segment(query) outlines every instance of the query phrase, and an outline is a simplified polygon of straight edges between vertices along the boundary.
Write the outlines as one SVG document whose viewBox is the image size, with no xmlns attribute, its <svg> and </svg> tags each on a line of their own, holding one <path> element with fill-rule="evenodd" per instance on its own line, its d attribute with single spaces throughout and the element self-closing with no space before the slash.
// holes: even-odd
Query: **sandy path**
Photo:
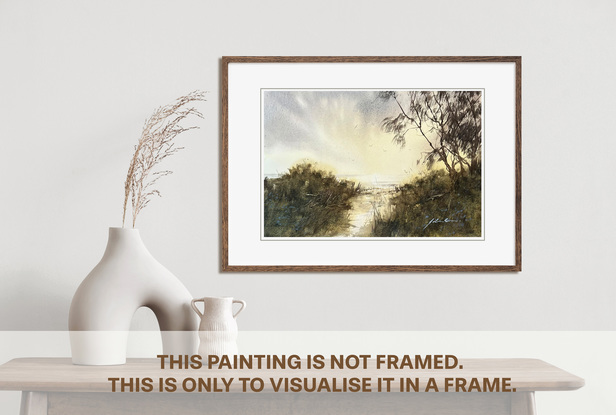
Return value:
<svg viewBox="0 0 616 415">
<path fill-rule="evenodd" d="M 372 223 L 376 212 L 378 211 L 382 213 L 388 208 L 391 197 L 395 194 L 395 190 L 388 188 L 368 188 L 352 200 L 352 206 L 349 213 L 350 221 L 350 226 L 348 230 L 342 234 L 337 236 L 344 237 L 369 237 L 372 231 Z"/>
</svg>

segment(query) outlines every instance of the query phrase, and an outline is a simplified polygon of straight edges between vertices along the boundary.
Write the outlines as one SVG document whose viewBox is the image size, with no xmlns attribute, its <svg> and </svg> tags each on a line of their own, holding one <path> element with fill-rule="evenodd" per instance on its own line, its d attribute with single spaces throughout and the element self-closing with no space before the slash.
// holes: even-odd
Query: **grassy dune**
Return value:
<svg viewBox="0 0 616 415">
<path fill-rule="evenodd" d="M 264 233 L 266 237 L 325 237 L 338 235 L 349 227 L 349 211 L 351 207 L 350 200 L 360 192 L 360 186 L 354 182 L 339 179 L 331 173 L 315 168 L 311 163 L 302 163 L 294 166 L 285 174 L 278 178 L 264 180 Z"/>
<path fill-rule="evenodd" d="M 390 212 L 376 217 L 373 224 L 373 236 L 380 237 L 477 237 L 481 236 L 481 177 L 480 173 L 459 178 L 454 185 L 445 170 L 437 170 L 428 173 L 417 178 L 401 187 L 398 192 L 391 200 Z"/>
</svg>

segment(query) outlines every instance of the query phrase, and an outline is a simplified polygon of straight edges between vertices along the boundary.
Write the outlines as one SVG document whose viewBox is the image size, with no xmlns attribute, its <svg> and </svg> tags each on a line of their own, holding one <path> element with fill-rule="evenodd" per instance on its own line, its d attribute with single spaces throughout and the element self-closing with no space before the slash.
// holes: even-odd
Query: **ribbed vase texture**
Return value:
<svg viewBox="0 0 616 415">
<path fill-rule="evenodd" d="M 238 333 L 238 327 L 235 319 L 245 306 L 245 302 L 228 297 L 216 298 L 218 297 L 205 297 L 200 299 L 196 299 L 192 301 L 193 308 L 201 318 L 199 329 L 199 336 L 200 342 L 199 349 L 199 353 L 204 359 L 211 355 L 224 356 L 222 355 L 232 356 L 238 353 L 237 341 Z M 203 314 L 196 305 L 197 302 L 204 302 L 204 309 Z M 234 303 L 242 306 L 234 315 L 232 308 Z"/>
</svg>

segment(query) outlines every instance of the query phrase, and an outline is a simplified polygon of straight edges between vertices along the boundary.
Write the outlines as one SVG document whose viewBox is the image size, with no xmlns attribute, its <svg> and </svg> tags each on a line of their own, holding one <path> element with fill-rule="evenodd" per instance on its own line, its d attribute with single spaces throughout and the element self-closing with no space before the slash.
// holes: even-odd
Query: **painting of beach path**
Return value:
<svg viewBox="0 0 616 415">
<path fill-rule="evenodd" d="M 263 89 L 261 93 L 262 238 L 435 238 L 439 239 L 482 238 L 482 206 L 483 92 L 478 90 L 273 90 Z"/>
</svg>

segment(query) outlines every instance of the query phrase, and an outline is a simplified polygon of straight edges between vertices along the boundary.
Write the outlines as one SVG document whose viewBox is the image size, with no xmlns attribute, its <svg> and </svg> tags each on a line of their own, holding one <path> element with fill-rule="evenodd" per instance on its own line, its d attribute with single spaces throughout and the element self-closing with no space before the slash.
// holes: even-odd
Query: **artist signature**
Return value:
<svg viewBox="0 0 616 415">
<path fill-rule="evenodd" d="M 428 226 L 429 226 L 433 224 L 444 223 L 448 223 L 461 222 L 458 220 L 448 218 L 440 219 L 436 218 L 432 218 L 423 228 L 424 231 Z"/>
</svg>

